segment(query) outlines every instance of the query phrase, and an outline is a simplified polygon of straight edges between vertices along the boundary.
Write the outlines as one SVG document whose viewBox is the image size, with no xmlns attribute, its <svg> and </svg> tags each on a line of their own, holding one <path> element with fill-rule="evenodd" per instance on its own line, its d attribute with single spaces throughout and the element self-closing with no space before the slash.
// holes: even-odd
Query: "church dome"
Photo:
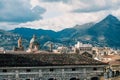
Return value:
<svg viewBox="0 0 120 80">
<path fill-rule="evenodd" d="M 38 45 L 39 44 L 37 40 L 35 35 L 32 36 L 34 37 L 30 40 L 30 44 Z"/>
<path fill-rule="evenodd" d="M 34 43 L 35 41 L 35 39 L 33 37 L 30 41 L 30 43 Z"/>
</svg>

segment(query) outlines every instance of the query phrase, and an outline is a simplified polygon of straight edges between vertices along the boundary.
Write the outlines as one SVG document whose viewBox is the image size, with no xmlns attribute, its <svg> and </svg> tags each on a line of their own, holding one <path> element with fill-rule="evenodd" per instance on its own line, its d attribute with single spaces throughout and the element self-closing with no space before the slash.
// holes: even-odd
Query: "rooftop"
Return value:
<svg viewBox="0 0 120 80">
<path fill-rule="evenodd" d="M 120 67 L 120 59 L 116 59 L 118 60 L 110 61 L 109 64 L 112 65 L 119 65 Z"/>
<path fill-rule="evenodd" d="M 38 66 L 57 66 L 72 65 L 107 65 L 107 63 L 104 63 L 90 58 L 83 56 L 79 54 L 59 54 L 49 53 L 43 54 L 45 53 L 35 54 L 31 53 L 27 54 L 28 53 L 24 54 L 11 54 L 7 53 L 5 54 L 0 54 L 0 67 L 28 67 L 28 66 L 30 67 L 35 66 L 33 67 Z"/>
</svg>

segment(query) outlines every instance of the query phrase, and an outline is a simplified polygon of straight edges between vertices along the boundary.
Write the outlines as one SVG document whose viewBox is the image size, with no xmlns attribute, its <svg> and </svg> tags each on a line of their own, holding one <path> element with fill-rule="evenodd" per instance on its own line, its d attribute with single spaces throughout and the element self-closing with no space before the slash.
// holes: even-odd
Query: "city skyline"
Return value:
<svg viewBox="0 0 120 80">
<path fill-rule="evenodd" d="M 0 1 L 0 29 L 10 30 L 15 28 L 18 27 L 25 27 L 39 29 L 48 29 L 56 31 L 63 30 L 61 29 L 72 27 L 77 24 L 81 25 L 85 23 L 92 22 L 97 22 L 101 20 L 108 15 L 111 14 L 115 16 L 119 19 L 120 19 L 119 12 L 120 14 L 120 7 L 119 5 L 120 1 L 118 0 L 89 0 L 91 1 L 86 0 L 82 1 L 84 0 L 19 0 L 15 1 L 11 0 L 4 0 Z"/>
</svg>

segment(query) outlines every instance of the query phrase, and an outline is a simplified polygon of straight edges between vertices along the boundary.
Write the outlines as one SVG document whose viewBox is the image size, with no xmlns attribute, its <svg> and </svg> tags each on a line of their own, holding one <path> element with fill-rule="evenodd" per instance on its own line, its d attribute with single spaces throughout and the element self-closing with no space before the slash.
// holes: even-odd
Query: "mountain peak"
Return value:
<svg viewBox="0 0 120 80">
<path fill-rule="evenodd" d="M 103 21 L 116 22 L 120 21 L 114 16 L 110 14 L 103 20 Z"/>
<path fill-rule="evenodd" d="M 110 14 L 106 17 L 116 17 L 114 16 L 111 14 Z"/>
</svg>

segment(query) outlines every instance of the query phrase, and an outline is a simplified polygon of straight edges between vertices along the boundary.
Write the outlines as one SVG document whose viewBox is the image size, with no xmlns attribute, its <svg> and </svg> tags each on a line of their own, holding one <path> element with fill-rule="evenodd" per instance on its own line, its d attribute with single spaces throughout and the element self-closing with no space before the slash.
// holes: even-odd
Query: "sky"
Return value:
<svg viewBox="0 0 120 80">
<path fill-rule="evenodd" d="M 108 15 L 111 14 L 115 16 L 119 19 L 120 19 L 120 0 L 0 0 L 0 29 L 9 30 L 11 30 L 18 27 L 24 27 L 37 29 L 41 29 L 59 31 L 63 29 L 72 27 L 78 24 L 79 25 L 85 24 L 86 23 L 93 22 L 97 23 Z"/>
</svg>

